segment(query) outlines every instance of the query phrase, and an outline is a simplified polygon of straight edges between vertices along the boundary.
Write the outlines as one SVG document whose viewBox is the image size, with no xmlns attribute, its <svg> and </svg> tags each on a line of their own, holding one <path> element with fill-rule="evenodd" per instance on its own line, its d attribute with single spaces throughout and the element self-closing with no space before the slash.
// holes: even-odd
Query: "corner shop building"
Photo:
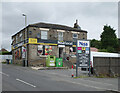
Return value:
<svg viewBox="0 0 120 93">
<path fill-rule="evenodd" d="M 77 21 L 74 25 L 74 29 L 73 27 L 66 26 L 64 25 L 53 24 L 45 23 L 41 23 L 31 24 L 26 27 L 12 36 L 12 53 L 13 63 L 16 64 L 23 64 L 23 60 L 25 60 L 27 65 L 32 66 L 37 65 L 41 65 L 45 66 L 45 63 L 47 55 L 52 55 L 61 58 L 65 57 L 64 54 L 70 56 L 70 62 L 75 63 L 76 63 L 76 56 L 75 58 L 76 50 L 76 39 L 87 39 L 87 31 L 83 30 L 82 30 L 79 28 L 75 28 L 75 26 L 77 23 Z"/>
</svg>

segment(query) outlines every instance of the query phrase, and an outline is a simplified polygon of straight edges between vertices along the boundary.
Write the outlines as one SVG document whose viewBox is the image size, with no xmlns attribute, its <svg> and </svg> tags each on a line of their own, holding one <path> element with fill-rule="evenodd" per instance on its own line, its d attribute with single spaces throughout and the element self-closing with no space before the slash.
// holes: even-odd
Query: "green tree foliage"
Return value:
<svg viewBox="0 0 120 93">
<path fill-rule="evenodd" d="M 109 53 L 110 52 L 114 52 L 116 49 L 117 47 L 118 49 L 118 41 L 117 37 L 115 33 L 116 29 L 115 31 L 112 27 L 111 29 L 111 26 L 109 26 L 105 25 L 103 29 L 103 31 L 100 37 L 101 37 L 101 48 L 103 49 L 107 49 Z"/>
<path fill-rule="evenodd" d="M 90 43 L 92 48 L 93 47 L 100 49 L 101 47 L 101 42 L 97 40 L 93 39 L 92 39 Z"/>
<path fill-rule="evenodd" d="M 0 55 L 12 55 L 12 52 L 4 51 L 5 52 L 0 52 Z"/>
</svg>

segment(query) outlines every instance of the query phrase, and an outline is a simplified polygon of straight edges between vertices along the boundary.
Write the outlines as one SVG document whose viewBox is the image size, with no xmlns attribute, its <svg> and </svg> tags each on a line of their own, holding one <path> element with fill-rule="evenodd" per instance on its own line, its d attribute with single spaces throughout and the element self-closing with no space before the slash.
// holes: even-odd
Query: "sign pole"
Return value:
<svg viewBox="0 0 120 93">
<path fill-rule="evenodd" d="M 89 47 L 89 78 L 91 75 L 91 66 L 90 68 L 91 64 L 90 60 L 91 56 L 91 52 Z M 90 46 L 90 41 L 89 44 Z"/>
<path fill-rule="evenodd" d="M 76 62 L 76 77 L 78 77 L 78 67 Z"/>
<path fill-rule="evenodd" d="M 78 77 L 78 55 L 77 48 L 78 44 L 77 43 L 77 39 L 76 41 L 76 77 Z"/>
</svg>

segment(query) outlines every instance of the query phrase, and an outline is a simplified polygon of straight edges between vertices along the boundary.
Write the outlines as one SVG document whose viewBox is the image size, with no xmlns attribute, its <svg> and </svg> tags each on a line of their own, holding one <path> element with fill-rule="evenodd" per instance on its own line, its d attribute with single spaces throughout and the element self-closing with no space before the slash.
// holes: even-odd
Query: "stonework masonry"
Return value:
<svg viewBox="0 0 120 93">
<path fill-rule="evenodd" d="M 29 25 L 25 28 L 20 31 L 14 35 L 12 37 L 12 51 L 13 63 L 16 64 L 23 64 L 23 60 L 27 60 L 29 65 L 30 66 L 34 66 L 36 65 L 41 66 L 45 66 L 46 58 L 47 54 L 45 54 L 47 50 L 44 49 L 50 49 L 51 47 L 50 55 L 53 55 L 57 57 L 63 57 L 63 54 L 66 53 L 68 55 L 75 55 L 76 52 L 74 51 L 70 51 L 71 46 L 72 47 L 75 47 L 75 45 L 60 45 L 56 42 L 58 42 L 59 32 L 62 32 L 63 34 L 63 40 L 62 42 L 66 41 L 73 42 L 73 35 L 75 32 L 78 36 L 77 35 L 77 39 L 87 39 L 87 31 L 86 31 L 79 29 L 74 28 L 61 25 L 42 23 L 37 23 L 39 24 L 35 24 Z M 47 33 L 47 40 L 43 40 L 44 41 L 43 43 L 41 37 L 41 31 L 46 31 Z M 32 38 L 37 40 L 37 42 L 38 43 L 29 43 L 29 38 Z M 39 55 L 38 52 L 39 54 L 41 50 L 39 51 L 38 47 L 39 45 L 43 45 L 41 46 L 43 50 L 43 54 Z M 76 58 L 71 56 L 70 58 L 70 62 L 75 63 L 76 63 Z M 23 57 L 23 52 L 28 53 L 24 55 L 25 57 L 24 59 Z M 25 49 L 27 50 L 23 50 L 23 47 L 27 48 Z M 40 40 L 41 40 L 39 43 L 38 41 Z M 27 55 L 27 59 L 26 57 Z M 61 49 L 63 50 L 60 50 Z"/>
</svg>

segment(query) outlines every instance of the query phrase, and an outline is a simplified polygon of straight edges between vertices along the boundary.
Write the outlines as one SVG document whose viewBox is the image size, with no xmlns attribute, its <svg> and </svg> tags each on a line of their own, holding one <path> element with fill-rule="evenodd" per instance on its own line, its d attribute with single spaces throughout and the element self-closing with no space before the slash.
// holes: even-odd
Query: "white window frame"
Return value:
<svg viewBox="0 0 120 93">
<path fill-rule="evenodd" d="M 22 38 L 23 34 L 21 32 L 19 36 L 20 37 L 20 41 L 22 41 L 24 39 Z"/>
<path fill-rule="evenodd" d="M 41 39 L 46 39 L 47 41 L 48 37 L 48 31 L 41 31 Z M 45 33 L 46 32 L 46 34 L 42 34 Z"/>
<path fill-rule="evenodd" d="M 18 35 L 16 35 L 16 43 L 18 43 Z"/>
<path fill-rule="evenodd" d="M 63 41 L 63 33 L 63 32 L 59 32 L 58 33 L 58 39 L 59 41 Z M 61 35 L 60 33 L 61 33 L 62 33 Z"/>
</svg>

